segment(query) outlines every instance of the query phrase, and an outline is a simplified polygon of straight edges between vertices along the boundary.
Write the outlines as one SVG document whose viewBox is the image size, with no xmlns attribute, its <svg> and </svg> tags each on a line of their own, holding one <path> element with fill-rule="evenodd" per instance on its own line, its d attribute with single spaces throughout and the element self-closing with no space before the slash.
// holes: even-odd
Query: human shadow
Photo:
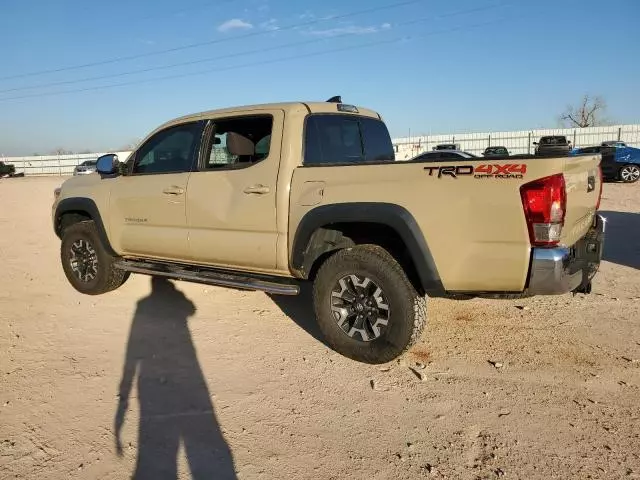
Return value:
<svg viewBox="0 0 640 480">
<path fill-rule="evenodd" d="M 154 277 L 151 281 L 152 289 L 150 294 L 138 302 L 131 327 L 119 391 L 119 401 L 115 418 L 114 432 L 117 452 L 122 455 L 120 433 L 124 423 L 133 382 L 136 375 L 140 415 L 136 466 L 132 479 L 178 479 L 177 456 L 182 442 L 193 479 L 235 479 L 234 462 L 229 448 L 223 437 L 217 422 L 208 387 L 200 367 L 186 320 L 197 311 L 192 302 L 168 280 Z"/>
<path fill-rule="evenodd" d="M 640 213 L 609 211 L 599 212 L 607 219 L 606 226 L 603 260 L 637 269 L 640 269 Z"/>
<path fill-rule="evenodd" d="M 279 309 L 297 325 L 304 330 L 316 340 L 328 346 L 325 339 L 320 330 L 316 320 L 313 305 L 313 299 L 312 286 L 311 282 L 301 282 L 299 295 L 295 296 L 275 295 L 269 295 L 270 298 Z"/>
</svg>

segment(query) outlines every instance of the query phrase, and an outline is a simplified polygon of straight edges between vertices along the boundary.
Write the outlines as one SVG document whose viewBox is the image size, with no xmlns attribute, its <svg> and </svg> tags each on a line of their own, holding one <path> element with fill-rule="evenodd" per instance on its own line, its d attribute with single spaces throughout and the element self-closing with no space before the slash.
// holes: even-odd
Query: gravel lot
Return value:
<svg viewBox="0 0 640 480">
<path fill-rule="evenodd" d="M 0 478 L 77 479 L 125 479 L 138 467 L 139 478 L 341 479 L 478 478 L 547 479 L 640 478 L 640 185 L 605 184 L 602 209 L 609 218 L 606 258 L 590 295 L 543 297 L 518 301 L 429 301 L 429 324 L 421 342 L 402 360 L 382 367 L 357 364 L 327 349 L 314 326 L 308 293 L 296 298 L 273 298 L 261 293 L 246 293 L 178 282 L 152 292 L 149 277 L 134 276 L 119 290 L 101 297 L 81 296 L 68 285 L 59 264 L 59 243 L 49 224 L 53 189 L 61 183 L 61 178 L 0 179 Z M 123 420 L 120 449 L 116 440 L 118 419 Z"/>
</svg>

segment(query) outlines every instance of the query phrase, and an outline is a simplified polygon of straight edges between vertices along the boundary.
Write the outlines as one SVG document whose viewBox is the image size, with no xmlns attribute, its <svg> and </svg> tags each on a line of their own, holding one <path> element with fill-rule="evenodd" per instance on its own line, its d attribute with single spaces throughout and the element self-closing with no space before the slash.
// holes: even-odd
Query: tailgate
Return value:
<svg viewBox="0 0 640 480">
<path fill-rule="evenodd" d="M 563 171 L 566 185 L 567 199 L 565 222 L 562 232 L 561 243 L 568 246 L 572 246 L 587 233 L 592 223 L 600 195 L 602 181 L 599 172 L 599 166 L 601 158 L 600 154 L 586 154 L 566 158 Z"/>
</svg>

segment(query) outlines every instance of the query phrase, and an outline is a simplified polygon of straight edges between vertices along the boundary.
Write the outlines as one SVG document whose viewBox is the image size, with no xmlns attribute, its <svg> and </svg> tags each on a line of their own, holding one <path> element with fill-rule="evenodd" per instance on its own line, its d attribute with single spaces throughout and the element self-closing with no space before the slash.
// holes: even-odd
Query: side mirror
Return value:
<svg viewBox="0 0 640 480">
<path fill-rule="evenodd" d="M 538 142 L 533 142 L 533 145 L 538 145 Z"/>
<path fill-rule="evenodd" d="M 114 174 L 119 172 L 119 162 L 117 154 L 107 154 L 98 158 L 96 168 L 97 172 L 101 174 L 110 175 Z"/>
</svg>

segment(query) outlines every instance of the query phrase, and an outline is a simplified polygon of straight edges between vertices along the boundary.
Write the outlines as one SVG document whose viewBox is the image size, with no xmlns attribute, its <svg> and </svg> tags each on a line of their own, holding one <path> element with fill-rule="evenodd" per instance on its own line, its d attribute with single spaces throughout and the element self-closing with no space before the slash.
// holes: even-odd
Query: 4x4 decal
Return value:
<svg viewBox="0 0 640 480">
<path fill-rule="evenodd" d="M 513 179 L 522 179 L 526 173 L 527 168 L 527 164 L 483 164 L 476 166 L 466 165 L 444 166 L 432 166 L 424 167 L 424 170 L 428 171 L 430 177 L 437 171 L 437 177 L 441 178 L 445 176 L 456 178 L 459 176 L 466 176 L 471 175 L 475 178 L 490 178 Z"/>
</svg>

